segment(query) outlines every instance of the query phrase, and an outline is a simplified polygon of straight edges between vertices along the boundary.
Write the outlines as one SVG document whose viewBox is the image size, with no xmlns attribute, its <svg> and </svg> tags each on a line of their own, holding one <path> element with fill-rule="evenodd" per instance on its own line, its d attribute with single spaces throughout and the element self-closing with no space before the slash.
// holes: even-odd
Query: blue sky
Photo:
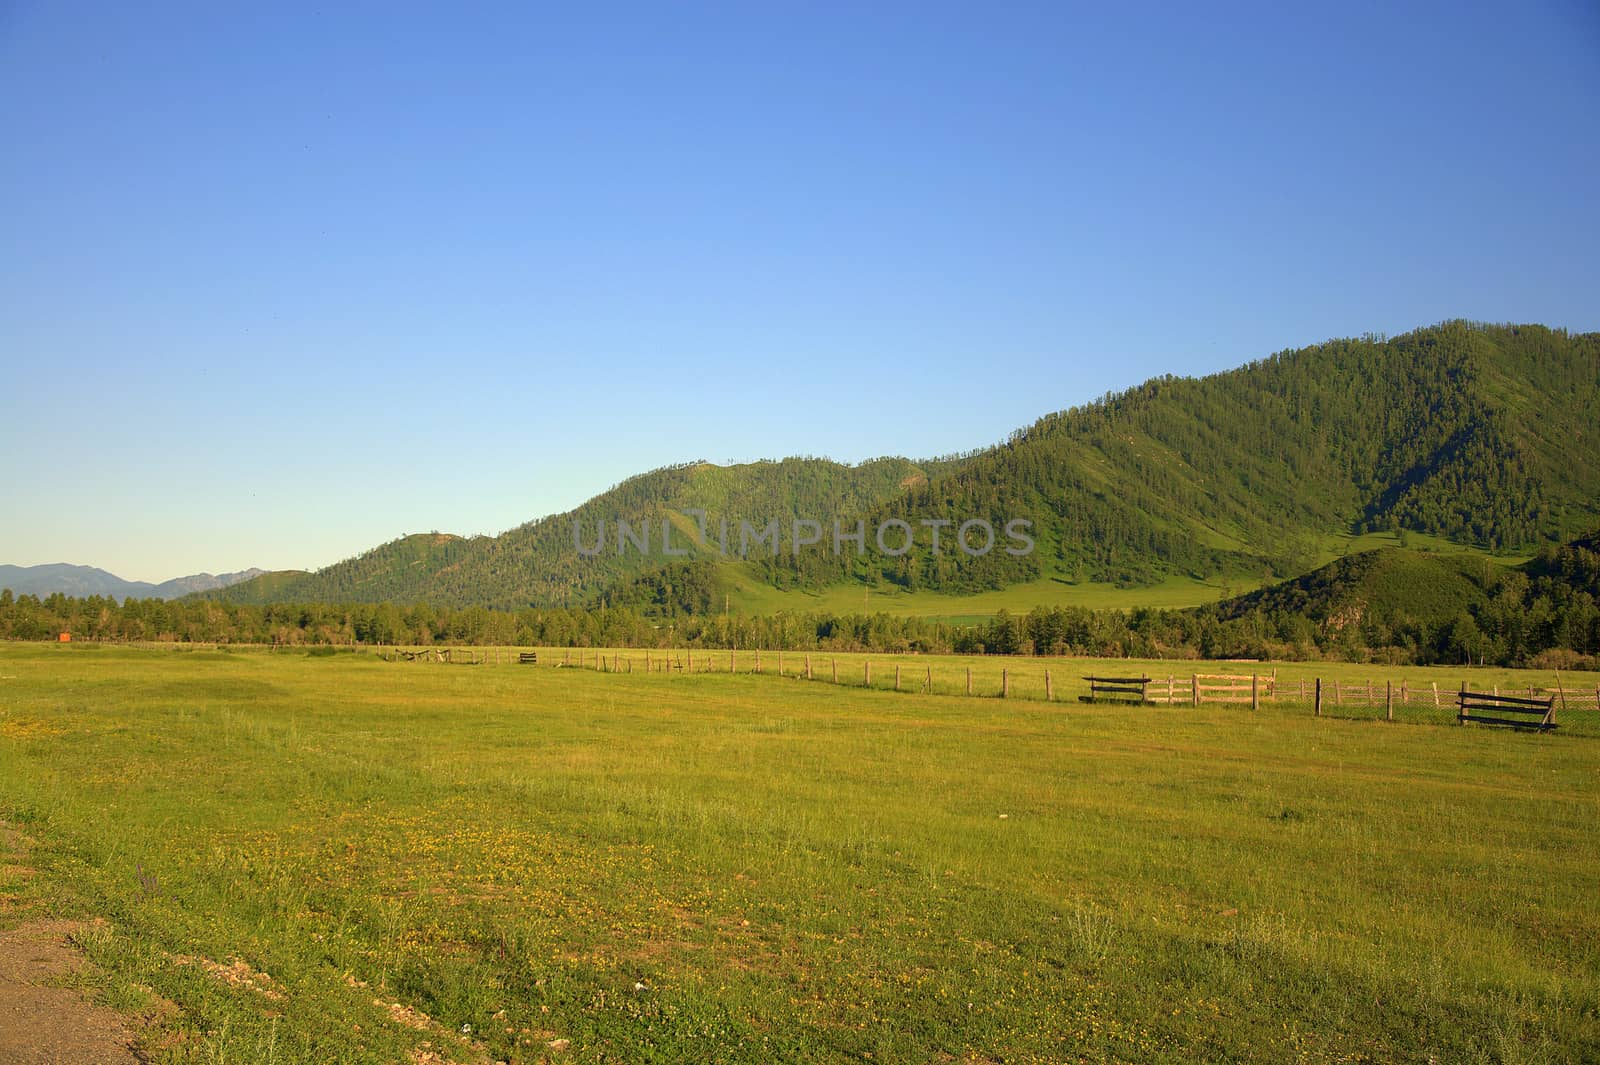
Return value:
<svg viewBox="0 0 1600 1065">
<path fill-rule="evenodd" d="M 1600 329 L 1594 249 L 1600 246 L 1600 17 L 1591 3 L 1107 5 L 1038 4 L 272 5 L 0 3 L 0 365 L 7 403 L 0 424 L 0 563 L 83 562 L 152 581 L 198 570 L 321 566 L 410 531 L 494 532 L 572 505 L 630 474 L 678 460 L 942 453 L 988 444 L 1043 414 L 1162 373 L 1200 374 L 1333 336 L 1401 331 L 1454 316 Z"/>
</svg>

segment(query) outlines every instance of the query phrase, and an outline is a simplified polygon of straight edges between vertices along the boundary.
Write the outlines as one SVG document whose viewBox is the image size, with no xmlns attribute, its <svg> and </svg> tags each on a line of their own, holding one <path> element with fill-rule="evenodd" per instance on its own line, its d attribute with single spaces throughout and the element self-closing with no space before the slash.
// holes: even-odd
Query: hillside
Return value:
<svg viewBox="0 0 1600 1065">
<path fill-rule="evenodd" d="M 1593 668 L 1600 651 L 1600 538 L 1599 530 L 1565 544 L 1546 547 L 1524 565 L 1510 567 L 1464 553 L 1444 554 L 1389 548 L 1349 555 L 1306 574 L 1206 608 L 1201 615 L 1248 624 L 1267 651 L 1281 654 L 1288 643 L 1355 656 L 1377 647 L 1393 660 L 1427 662 L 1494 661 L 1559 668 Z"/>
<path fill-rule="evenodd" d="M 723 467 L 701 462 L 659 469 L 627 480 L 572 511 L 531 522 L 495 537 L 464 538 L 437 533 L 408 536 L 309 575 L 273 574 L 214 594 L 238 602 L 426 600 L 445 604 L 505 607 L 586 603 L 641 575 L 659 574 L 667 562 L 658 552 L 661 521 L 672 521 L 675 544 L 703 562 L 694 570 L 719 591 L 723 579 L 710 562 L 717 554 L 694 544 L 697 525 L 686 511 L 704 510 L 714 528 L 717 514 L 790 523 L 796 518 L 858 513 L 902 494 L 908 487 L 949 466 L 940 460 L 919 465 L 896 457 L 851 466 L 815 458 L 792 458 Z M 652 554 L 615 552 L 614 520 L 651 527 Z M 575 519 L 586 543 L 593 543 L 598 522 L 607 523 L 607 550 L 595 558 L 580 558 L 573 544 Z M 709 590 L 695 601 L 702 608 L 720 594 Z"/>
<path fill-rule="evenodd" d="M 1488 326 L 1451 322 L 1391 339 L 1342 340 L 1279 354 L 1206 379 L 1159 378 L 1091 404 L 1046 416 L 998 446 L 960 459 L 931 462 L 885 459 L 853 467 L 807 458 L 720 468 L 701 463 L 658 470 L 627 481 L 577 509 L 491 538 L 407 537 L 312 575 L 244 583 L 221 594 L 247 602 L 276 598 L 429 601 L 497 606 L 623 602 L 667 612 L 715 607 L 733 589 L 810 590 L 850 585 L 952 596 L 1016 587 L 1153 586 L 1179 581 L 1246 586 L 1305 573 L 1326 558 L 1329 537 L 1403 529 L 1491 552 L 1527 554 L 1593 525 L 1600 513 L 1600 436 L 1589 422 L 1600 405 L 1600 336 L 1529 326 Z M 1026 557 L 931 552 L 925 539 L 906 557 L 834 555 L 824 550 L 737 562 L 699 550 L 683 561 L 608 554 L 582 560 L 573 547 L 571 522 L 618 518 L 693 529 L 689 507 L 732 519 L 858 516 L 872 528 L 887 519 L 987 518 L 998 528 L 1013 517 L 1032 520 L 1038 548 Z"/>
<path fill-rule="evenodd" d="M 1544 589 L 1554 598 L 1577 595 L 1588 595 L 1600 601 L 1600 529 L 1565 544 L 1544 549 L 1524 568 L 1533 581 L 1535 589 Z"/>
<path fill-rule="evenodd" d="M 997 525 L 1018 515 L 1034 521 L 1039 547 L 1029 558 L 915 552 L 906 558 L 783 557 L 757 564 L 764 582 L 776 588 L 823 587 L 850 580 L 883 583 L 903 591 L 975 592 L 1033 584 L 1042 579 L 1147 587 L 1179 579 L 1247 584 L 1303 573 L 1323 560 L 1329 536 L 1406 530 L 1496 553 L 1526 553 L 1592 523 L 1600 506 L 1600 442 L 1585 413 L 1600 408 L 1600 339 L 1532 326 L 1490 327 L 1450 323 L 1390 340 L 1347 340 L 1286 353 L 1202 380 L 1162 378 L 1085 407 L 1054 414 L 870 512 L 868 522 L 978 515 Z"/>
<path fill-rule="evenodd" d="M 1386 341 L 1340 341 L 1279 355 L 1207 379 L 1158 379 L 1097 403 L 1046 417 L 1011 440 L 910 494 L 905 508 L 918 515 L 964 510 L 995 518 L 1018 513 L 1036 517 L 1041 536 L 1038 557 L 929 560 L 894 567 L 905 585 L 994 587 L 1030 579 L 1041 569 L 1081 580 L 1147 584 L 1171 575 L 1293 575 L 1314 566 L 1323 534 L 1407 529 L 1498 552 L 1523 551 L 1591 525 L 1600 506 L 1600 437 L 1587 420 L 1600 405 L 1600 335 L 1571 336 L 1539 327 L 1483 327 L 1449 324 Z"/>
<path fill-rule="evenodd" d="M 1303 575 L 1221 603 L 1214 609 L 1225 621 L 1260 612 L 1275 616 L 1298 616 L 1330 632 L 1365 623 L 1392 625 L 1403 620 L 1429 625 L 1445 623 L 1484 604 L 1506 571 L 1483 559 L 1460 555 L 1442 556 L 1389 547 L 1348 556 Z"/>
</svg>

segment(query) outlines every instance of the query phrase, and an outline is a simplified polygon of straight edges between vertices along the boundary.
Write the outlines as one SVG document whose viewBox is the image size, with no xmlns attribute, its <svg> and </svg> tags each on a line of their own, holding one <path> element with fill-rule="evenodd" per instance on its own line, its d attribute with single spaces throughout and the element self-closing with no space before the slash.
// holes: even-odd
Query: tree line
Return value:
<svg viewBox="0 0 1600 1065">
<path fill-rule="evenodd" d="M 290 603 L 258 605 L 203 599 L 176 601 L 0 594 L 0 639 L 49 640 L 66 631 L 76 640 L 232 643 L 284 645 L 493 645 L 661 648 L 665 647 L 1168 658 L 1378 661 L 1396 664 L 1486 664 L 1594 669 L 1600 662 L 1600 543 L 1590 540 L 1545 550 L 1526 569 L 1495 574 L 1440 602 L 1401 597 L 1400 605 L 1331 609 L 1338 588 L 1283 586 L 1213 606 L 1188 609 L 1094 610 L 1076 607 L 1039 607 L 1023 615 L 1002 611 L 986 622 L 968 625 L 887 615 L 784 612 L 766 616 L 711 612 L 664 614 L 642 605 L 517 610 L 388 603 Z M 1405 580 L 1388 571 L 1381 579 L 1390 585 Z M 1439 584 L 1426 570 L 1416 583 Z"/>
</svg>

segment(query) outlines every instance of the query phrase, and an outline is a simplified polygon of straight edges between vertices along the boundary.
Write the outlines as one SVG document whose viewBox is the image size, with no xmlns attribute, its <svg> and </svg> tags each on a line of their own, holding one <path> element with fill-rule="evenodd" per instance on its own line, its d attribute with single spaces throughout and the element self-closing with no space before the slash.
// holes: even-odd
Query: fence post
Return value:
<svg viewBox="0 0 1600 1065">
<path fill-rule="evenodd" d="M 832 670 L 832 683 L 837 684 L 838 682 L 837 665 L 837 659 L 830 659 Z"/>
<path fill-rule="evenodd" d="M 864 663 L 864 687 L 871 688 L 871 667 L 870 660 L 866 660 Z"/>
<path fill-rule="evenodd" d="M 1336 706 L 1342 706 L 1342 693 L 1340 684 L 1336 676 L 1333 680 L 1334 700 Z"/>
<path fill-rule="evenodd" d="M 901 665 L 896 662 L 895 670 L 894 690 L 898 692 L 900 690 L 901 682 Z"/>
<path fill-rule="evenodd" d="M 1200 691 L 1198 681 L 1198 674 L 1192 674 L 1192 705 L 1196 707 L 1200 706 Z"/>
<path fill-rule="evenodd" d="M 757 675 L 761 673 L 761 660 L 759 648 L 754 650 L 754 671 Z"/>
<path fill-rule="evenodd" d="M 736 673 L 736 652 L 734 649 L 730 649 L 730 676 Z"/>
<path fill-rule="evenodd" d="M 1257 674 L 1253 673 L 1251 679 L 1251 707 L 1254 712 L 1259 709 L 1258 680 Z"/>
<path fill-rule="evenodd" d="M 691 674 L 693 673 L 693 659 L 692 650 L 686 652 L 687 656 L 687 672 Z"/>
<path fill-rule="evenodd" d="M 1175 700 L 1174 683 L 1174 677 L 1170 673 L 1167 679 L 1167 698 L 1166 702 L 1169 707 L 1173 705 Z"/>
<path fill-rule="evenodd" d="M 931 666 L 926 667 L 924 693 L 931 693 Z"/>
<path fill-rule="evenodd" d="M 1392 680 L 1386 680 L 1386 720 L 1393 722 L 1393 691 Z"/>
<path fill-rule="evenodd" d="M 1044 674 L 1045 684 L 1045 697 L 1047 702 L 1053 701 L 1052 683 L 1050 670 L 1046 669 Z"/>
<path fill-rule="evenodd" d="M 969 697 L 972 693 L 972 687 L 971 668 L 969 664 L 966 668 L 966 693 Z"/>
<path fill-rule="evenodd" d="M 1437 681 L 1431 682 L 1434 706 L 1436 710 L 1440 708 L 1440 703 L 1438 685 Z"/>
<path fill-rule="evenodd" d="M 1321 677 L 1315 678 L 1314 707 L 1314 716 L 1321 716 L 1322 708 L 1322 688 Z"/>
<path fill-rule="evenodd" d="M 1458 725 L 1465 726 L 1465 712 L 1458 703 Z M 1461 684 L 1461 695 L 1465 695 L 1467 691 L 1467 683 L 1464 679 Z"/>
<path fill-rule="evenodd" d="M 805 675 L 807 680 L 813 679 L 811 656 L 807 653 L 805 656 Z"/>
<path fill-rule="evenodd" d="M 1002 672 L 1002 686 L 1001 697 L 1006 699 L 1009 695 L 1009 688 L 1008 669 L 1003 667 Z"/>
</svg>

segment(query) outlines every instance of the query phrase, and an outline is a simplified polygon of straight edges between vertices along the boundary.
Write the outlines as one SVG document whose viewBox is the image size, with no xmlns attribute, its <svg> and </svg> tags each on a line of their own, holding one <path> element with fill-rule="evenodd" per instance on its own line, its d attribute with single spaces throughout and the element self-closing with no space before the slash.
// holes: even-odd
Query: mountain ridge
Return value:
<svg viewBox="0 0 1600 1065">
<path fill-rule="evenodd" d="M 406 536 L 311 574 L 247 581 L 209 595 L 249 602 L 280 596 L 308 600 L 417 601 L 513 608 L 609 602 L 618 593 L 669 609 L 687 581 L 700 608 L 725 596 L 733 575 L 780 588 L 820 588 L 847 582 L 959 593 L 1001 588 L 1042 578 L 1143 587 L 1170 577 L 1238 576 L 1258 581 L 1302 574 L 1314 566 L 1329 535 L 1408 530 L 1501 552 L 1560 541 L 1600 517 L 1600 436 L 1582 412 L 1600 408 L 1600 336 L 1533 325 L 1496 325 L 1451 321 L 1392 338 L 1367 336 L 1288 350 L 1203 378 L 1159 377 L 1084 405 L 1047 414 L 993 447 L 939 460 L 878 459 L 852 466 L 821 459 L 795 458 L 722 467 L 698 462 L 661 467 L 622 482 L 578 507 L 487 538 Z M 693 543 L 685 559 L 580 556 L 571 538 L 571 522 L 667 523 L 692 540 L 691 509 L 734 520 L 840 516 L 846 524 L 981 518 L 998 528 L 1013 517 L 1031 520 L 1039 544 L 1031 555 L 937 553 L 924 543 L 905 556 L 786 552 L 745 561 Z"/>
<path fill-rule="evenodd" d="M 222 574 L 200 573 L 171 579 L 158 583 L 127 580 L 98 567 L 65 563 L 51 563 L 31 566 L 0 564 L 0 588 L 9 588 L 16 594 L 46 596 L 57 593 L 82 597 L 96 595 L 112 597 L 120 601 L 129 598 L 149 598 L 172 599 L 208 591 L 219 591 L 238 583 L 267 575 L 269 571 L 257 568 Z"/>
</svg>

